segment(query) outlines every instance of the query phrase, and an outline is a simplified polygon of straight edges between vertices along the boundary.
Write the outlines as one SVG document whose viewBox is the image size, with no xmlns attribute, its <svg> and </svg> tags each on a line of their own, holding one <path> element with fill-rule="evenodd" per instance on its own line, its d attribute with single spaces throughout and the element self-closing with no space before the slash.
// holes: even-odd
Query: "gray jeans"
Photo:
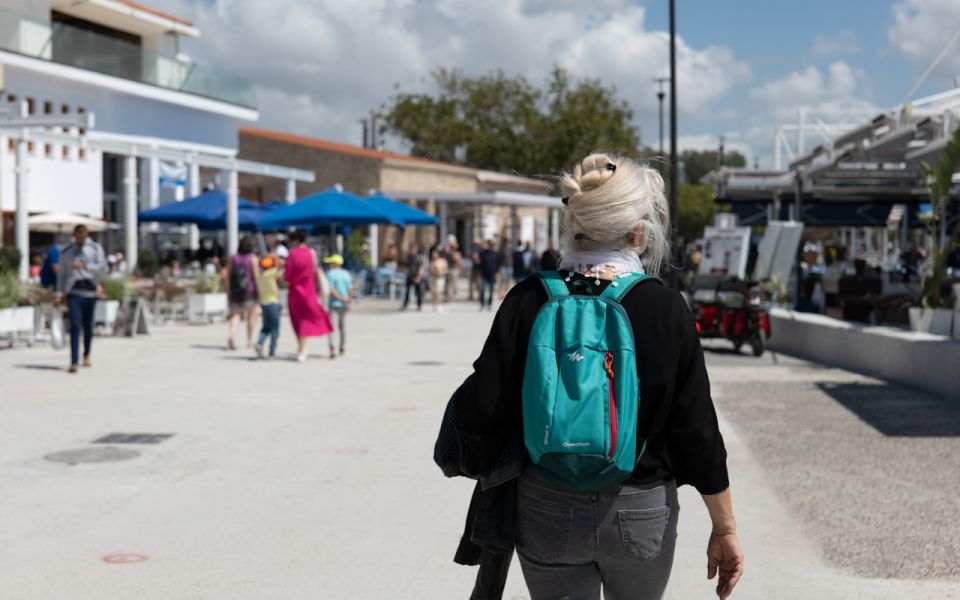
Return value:
<svg viewBox="0 0 960 600">
<path fill-rule="evenodd" d="M 662 598 L 671 572 L 675 547 L 679 508 L 676 487 L 673 481 L 650 487 L 618 486 L 590 492 L 574 492 L 556 486 L 543 479 L 534 466 L 528 466 L 518 483 L 517 510 L 518 536 L 517 549 L 525 580 L 533 600 L 599 600 L 602 586 L 605 600 L 658 600 Z"/>
<path fill-rule="evenodd" d="M 347 307 L 331 307 L 330 310 L 331 322 L 336 321 L 336 331 L 339 332 L 339 349 L 341 353 L 345 350 L 346 330 L 345 330 Z M 335 347 L 334 344 L 334 332 L 331 332 L 328 337 L 330 350 L 333 351 Z"/>
</svg>

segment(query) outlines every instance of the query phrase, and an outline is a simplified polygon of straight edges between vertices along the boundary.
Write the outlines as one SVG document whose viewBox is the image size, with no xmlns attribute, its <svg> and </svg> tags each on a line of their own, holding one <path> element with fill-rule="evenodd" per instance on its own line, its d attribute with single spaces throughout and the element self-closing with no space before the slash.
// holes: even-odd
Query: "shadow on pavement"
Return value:
<svg viewBox="0 0 960 600">
<path fill-rule="evenodd" d="M 960 404 L 925 393 L 890 384 L 840 383 L 818 383 L 817 387 L 883 435 L 895 437 L 960 437 Z"/>
<path fill-rule="evenodd" d="M 66 371 L 65 367 L 46 364 L 17 364 L 12 366 L 16 368 L 36 370 L 49 371 Z"/>
<path fill-rule="evenodd" d="M 194 349 L 213 350 L 223 351 L 227 350 L 227 345 L 203 344 L 190 344 L 189 347 Z"/>
</svg>

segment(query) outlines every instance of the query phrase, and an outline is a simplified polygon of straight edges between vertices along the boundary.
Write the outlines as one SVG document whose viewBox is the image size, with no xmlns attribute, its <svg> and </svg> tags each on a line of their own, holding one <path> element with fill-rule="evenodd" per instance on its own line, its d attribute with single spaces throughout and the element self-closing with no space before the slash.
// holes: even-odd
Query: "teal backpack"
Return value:
<svg viewBox="0 0 960 600">
<path fill-rule="evenodd" d="M 640 400 L 633 331 L 626 312 L 619 301 L 636 285 L 645 280 L 660 281 L 650 275 L 632 274 L 612 281 L 600 295 L 573 295 L 558 272 L 543 272 L 538 274 L 547 291 L 549 300 L 538 312 L 530 336 L 523 380 L 522 401 L 525 445 L 531 458 L 553 482 L 572 490 L 587 491 L 621 483 L 631 475 L 647 443 L 637 453 L 637 418 Z"/>
</svg>

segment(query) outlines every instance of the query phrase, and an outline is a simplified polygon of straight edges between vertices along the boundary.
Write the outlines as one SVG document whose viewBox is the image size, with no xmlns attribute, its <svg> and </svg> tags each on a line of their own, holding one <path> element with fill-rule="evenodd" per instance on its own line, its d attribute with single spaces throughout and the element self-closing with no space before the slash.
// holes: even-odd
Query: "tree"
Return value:
<svg viewBox="0 0 960 600">
<path fill-rule="evenodd" d="M 468 78 L 459 70 L 437 69 L 432 76 L 436 89 L 435 93 L 397 93 L 384 108 L 384 129 L 410 142 L 412 155 L 467 165 L 477 168 L 508 172 L 515 171 L 530 175 L 553 174 L 598 148 L 630 156 L 638 155 L 639 133 L 632 123 L 633 115 L 626 102 L 618 97 L 614 88 L 604 87 L 599 80 L 573 80 L 565 70 L 555 66 L 544 88 L 537 87 L 521 76 L 508 77 L 500 70 L 475 78 Z"/>
<path fill-rule="evenodd" d="M 687 183 L 694 184 L 699 184 L 704 176 L 719 167 L 718 151 L 714 150 L 697 151 L 693 150 L 685 150 L 680 155 L 680 159 L 683 165 L 684 178 Z M 746 167 L 746 158 L 740 153 L 736 151 L 724 152 L 723 166 Z"/>
<path fill-rule="evenodd" d="M 699 238 L 703 235 L 704 228 L 712 222 L 715 210 L 714 205 L 713 191 L 709 186 L 700 184 L 680 183 L 678 187 L 678 208 L 679 214 L 674 218 L 677 225 L 677 236 L 687 241 Z"/>
<path fill-rule="evenodd" d="M 933 309 L 947 307 L 947 303 L 942 293 L 946 257 L 960 241 L 960 224 L 954 226 L 952 233 L 948 235 L 947 230 L 949 215 L 950 196 L 954 174 L 960 164 L 960 128 L 956 128 L 941 155 L 938 163 L 934 168 L 923 162 L 922 167 L 931 196 L 931 201 L 935 211 L 935 220 L 940 229 L 939 236 L 934 229 L 932 253 L 930 255 L 932 266 L 932 275 L 924 283 L 923 305 Z"/>
</svg>

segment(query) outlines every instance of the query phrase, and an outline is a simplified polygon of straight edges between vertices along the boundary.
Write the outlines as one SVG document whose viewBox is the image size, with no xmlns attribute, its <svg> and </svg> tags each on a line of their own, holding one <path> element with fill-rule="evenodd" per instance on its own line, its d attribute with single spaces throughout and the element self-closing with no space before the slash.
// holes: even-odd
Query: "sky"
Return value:
<svg viewBox="0 0 960 600">
<path fill-rule="evenodd" d="M 359 120 L 383 105 L 398 89 L 407 92 L 431 91 L 429 72 L 438 67 L 456 67 L 473 76 L 497 69 L 543 83 L 555 63 L 579 77 L 599 78 L 630 104 L 644 144 L 658 146 L 658 125 L 655 77 L 668 75 L 668 0 L 148 0 L 150 5 L 193 19 L 203 36 L 183 41 L 182 50 L 192 58 L 254 81 L 261 115 L 258 126 L 360 145 L 363 136 Z M 812 121 L 856 124 L 900 103 L 920 74 L 960 25 L 960 0 L 677 0 L 678 112 L 680 149 L 715 148 L 723 135 L 726 147 L 746 154 L 752 166 L 772 167 L 774 127 L 779 123 L 795 123 L 801 107 Z M 951 89 L 960 73 L 960 43 L 956 44 L 913 98 Z M 387 140 L 387 150 L 404 150 L 398 140 Z"/>
</svg>

